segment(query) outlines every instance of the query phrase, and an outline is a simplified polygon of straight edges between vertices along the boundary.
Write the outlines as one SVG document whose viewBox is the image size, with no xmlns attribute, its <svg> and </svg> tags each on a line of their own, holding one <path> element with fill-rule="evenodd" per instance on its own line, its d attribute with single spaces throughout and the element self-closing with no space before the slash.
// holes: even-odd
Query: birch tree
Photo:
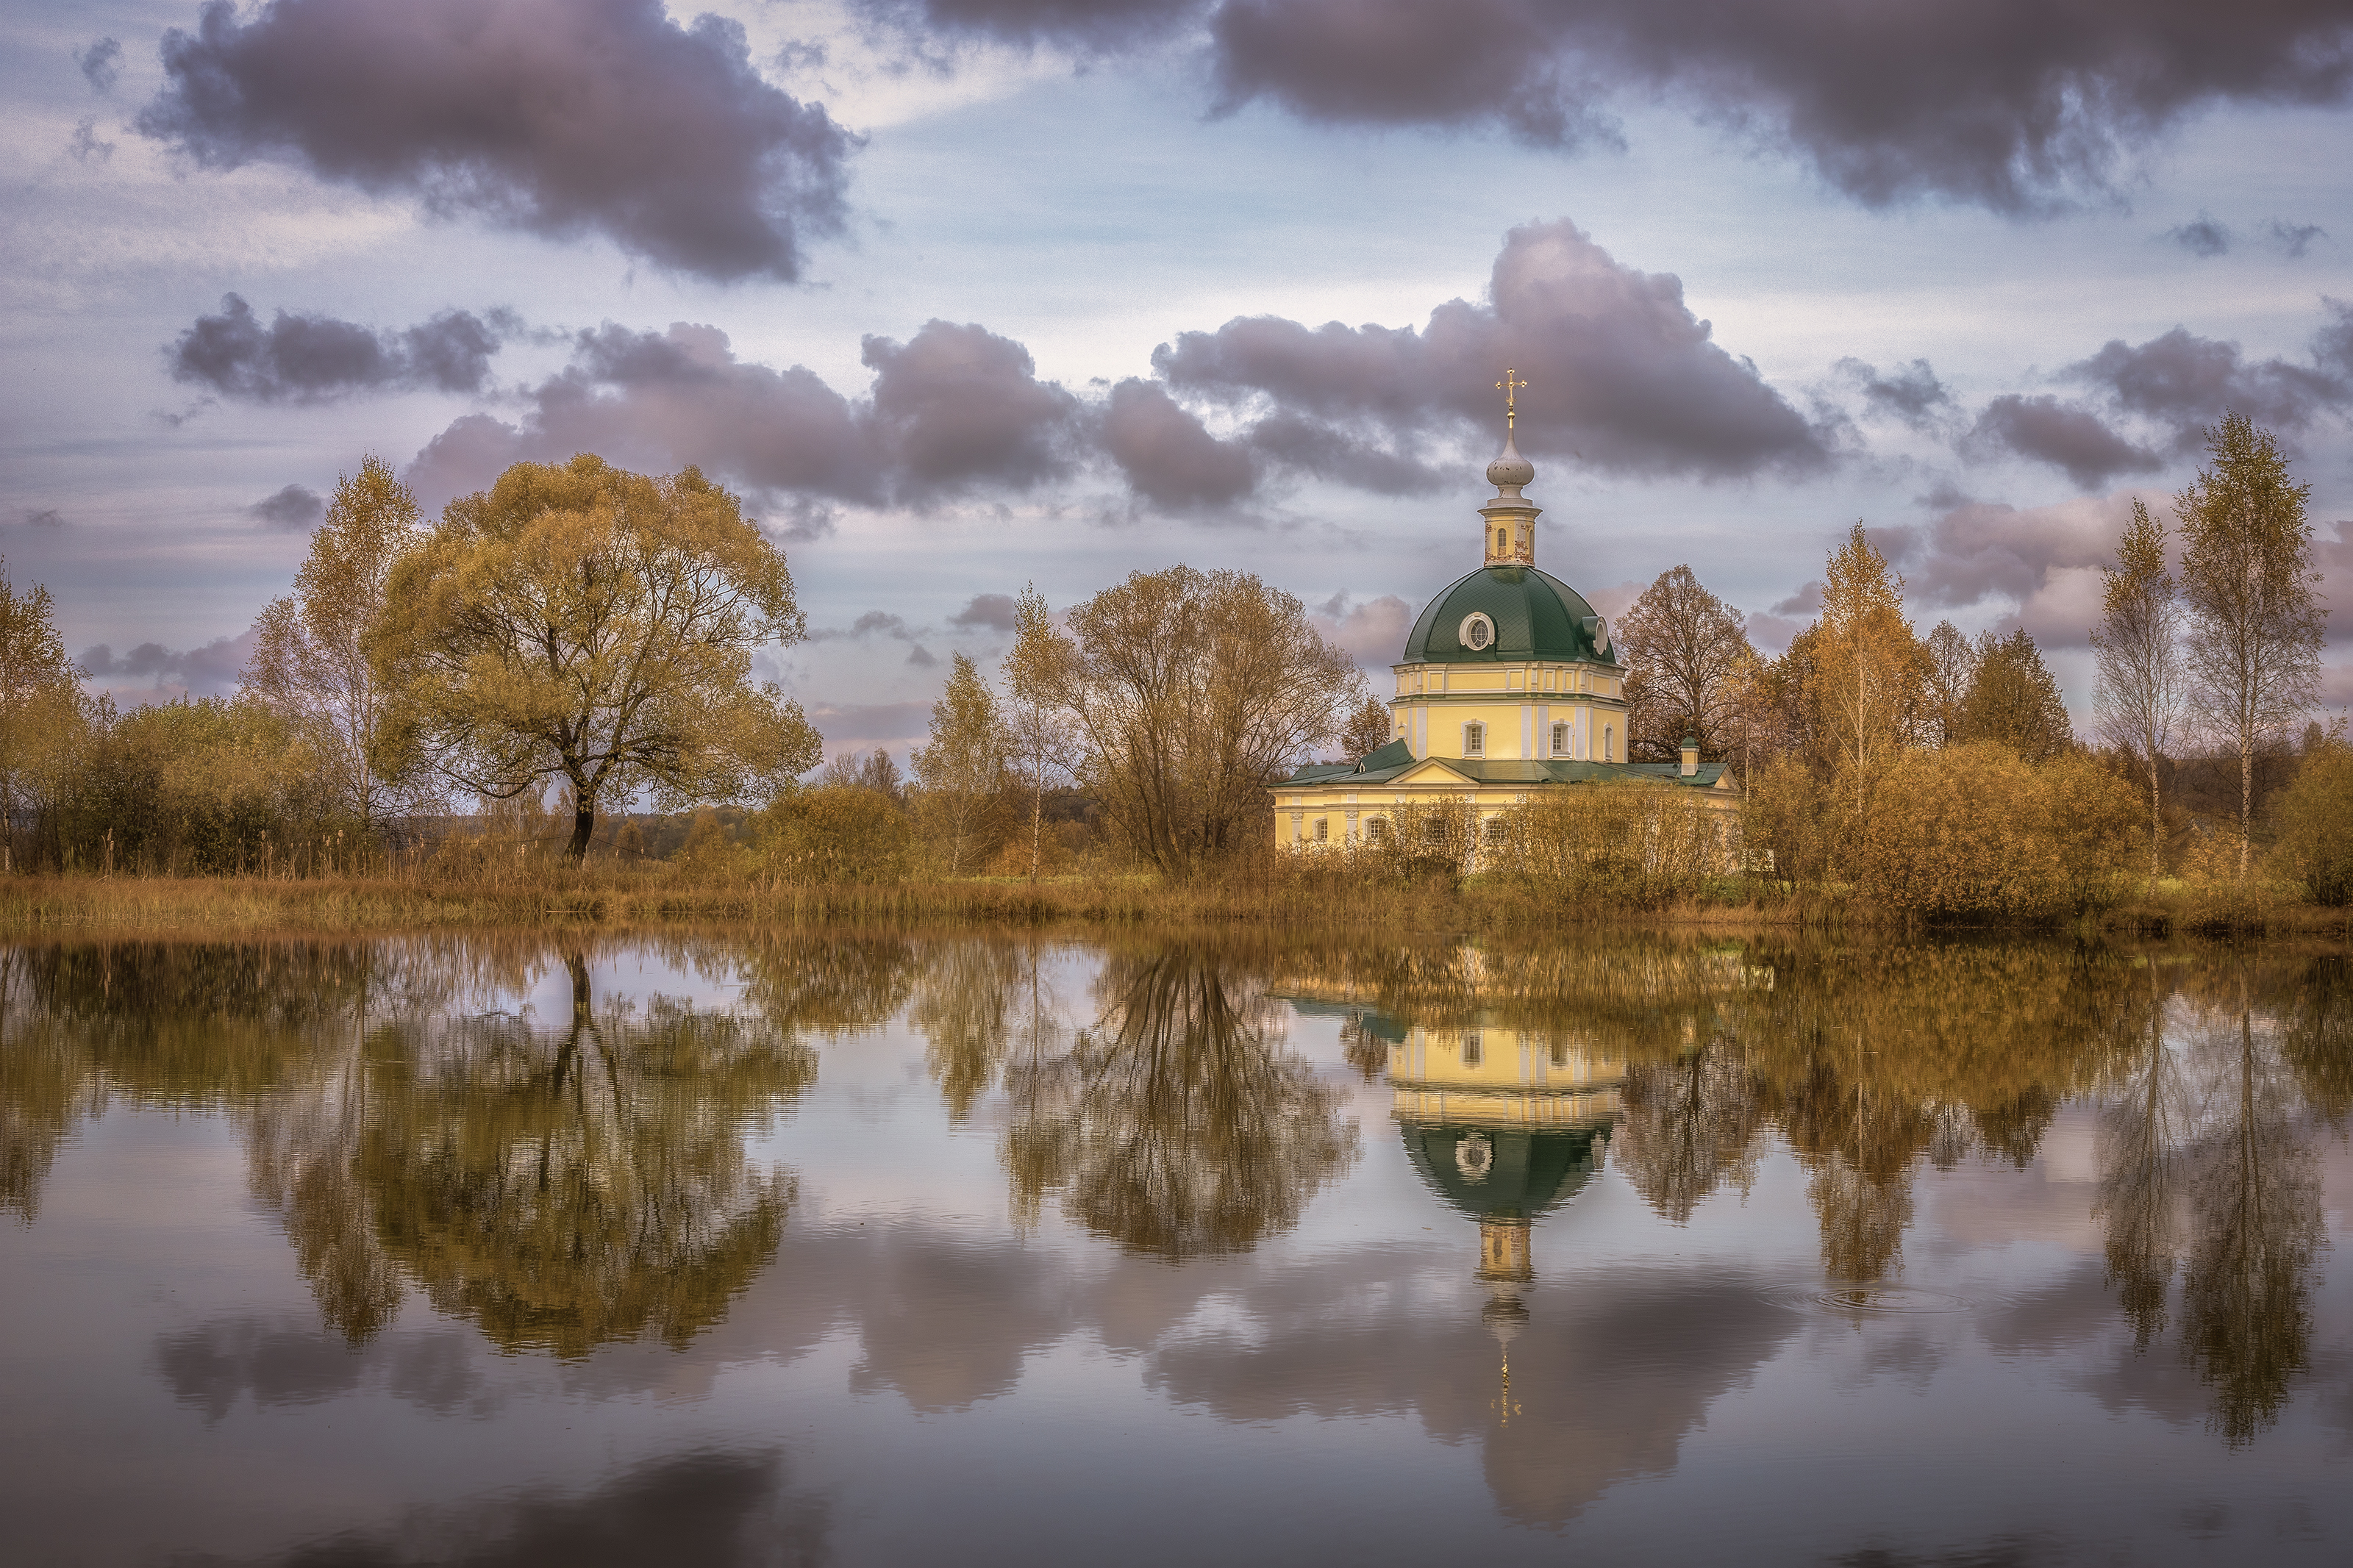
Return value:
<svg viewBox="0 0 2353 1568">
<path fill-rule="evenodd" d="M 2104 569 L 2102 622 L 2090 634 L 2096 670 L 2095 724 L 2100 739 L 2146 763 L 2151 824 L 2149 880 L 2152 892 L 2161 868 L 2162 822 L 2160 763 L 2176 742 L 2182 721 L 2185 684 L 2179 639 L 2180 605 L 2165 557 L 2165 531 L 2139 500 L 2132 502 L 2132 519 L 2119 542 L 2116 566 Z"/>
<path fill-rule="evenodd" d="M 923 792 L 923 813 L 933 820 L 947 854 L 949 875 L 959 875 L 984 852 L 996 828 L 992 816 L 998 810 L 1009 745 L 995 697 L 967 655 L 955 653 L 951 677 L 931 713 L 928 746 L 915 748 L 911 757 L 912 769 Z"/>
<path fill-rule="evenodd" d="M 1814 701 L 1817 735 L 1828 757 L 1847 778 L 1858 819 L 1865 811 L 1870 783 L 1910 737 L 1923 672 L 1919 646 L 1902 613 L 1903 579 L 1891 571 L 1883 554 L 1871 545 L 1859 521 L 1843 546 L 1830 557 L 1814 655 Z"/>
<path fill-rule="evenodd" d="M 357 475 L 343 476 L 296 578 L 294 594 L 271 601 L 257 621 L 255 648 L 239 678 L 244 692 L 283 720 L 313 748 L 336 805 L 372 828 L 408 806 L 416 779 L 386 775 L 376 749 L 388 703 L 364 647 L 366 634 L 382 614 L 394 562 L 423 537 L 421 509 L 387 461 L 373 455 L 364 457 Z"/>
<path fill-rule="evenodd" d="M 1077 732 L 1062 700 L 1071 666 L 1071 649 L 1054 632 L 1046 601 L 1032 584 L 1026 586 L 1016 605 L 1015 644 L 1004 661 L 1002 673 L 1008 693 L 1004 710 L 1009 749 L 1008 761 L 1031 798 L 1029 878 L 1034 881 L 1039 873 L 1042 850 L 1042 803 L 1046 790 L 1071 776 Z"/>
<path fill-rule="evenodd" d="M 2175 500 L 2183 544 L 2180 586 L 2188 630 L 2186 648 L 2194 700 L 2207 729 L 2239 756 L 2241 775 L 2240 879 L 2249 871 L 2255 754 L 2263 742 L 2307 714 L 2317 702 L 2326 612 L 2318 603 L 2306 504 L 2311 486 L 2295 481 L 2272 434 L 2234 411 L 2207 433 L 2211 462 Z"/>
</svg>

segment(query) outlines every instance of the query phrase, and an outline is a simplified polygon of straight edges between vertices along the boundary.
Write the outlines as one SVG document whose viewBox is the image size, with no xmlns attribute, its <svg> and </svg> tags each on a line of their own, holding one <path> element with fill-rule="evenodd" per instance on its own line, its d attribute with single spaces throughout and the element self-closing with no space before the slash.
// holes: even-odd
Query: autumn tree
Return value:
<svg viewBox="0 0 2353 1568">
<path fill-rule="evenodd" d="M 2180 607 L 2165 557 L 2165 531 L 2137 499 L 2132 504 L 2132 518 L 2118 543 L 2116 565 L 2104 569 L 2102 622 L 2090 634 L 2097 675 L 2095 725 L 2102 740 L 2146 763 L 2151 825 L 2149 875 L 2152 889 L 2159 873 L 2162 827 L 2160 763 L 2175 742 L 2181 721 L 2186 688 L 2179 637 Z"/>
<path fill-rule="evenodd" d="M 1992 742 L 2006 745 L 2030 762 L 2042 763 L 2065 752 L 2073 745 L 2073 731 L 2057 684 L 2043 663 L 2031 636 L 2021 627 L 2007 637 L 1997 637 L 1990 630 L 1980 635 L 1975 649 L 1974 668 L 1959 716 L 1957 740 Z"/>
<path fill-rule="evenodd" d="M 584 859 L 600 801 L 649 793 L 659 809 L 769 793 L 817 762 L 820 742 L 796 703 L 751 679 L 753 648 L 799 640 L 805 629 L 783 555 L 742 515 L 737 499 L 691 468 L 659 479 L 628 472 L 585 454 L 564 465 L 514 464 L 489 490 L 454 501 L 429 537 L 396 563 L 368 646 L 376 681 L 396 698 L 381 765 L 393 772 L 416 758 L 489 798 L 508 798 L 554 780 L 568 788 L 575 817 L 568 855 Z"/>
<path fill-rule="evenodd" d="M 1703 586 L 1687 564 L 1662 573 L 1639 597 L 1615 626 L 1613 637 L 1631 671 L 1627 681 L 1629 756 L 1630 760 L 1673 761 L 1679 757 L 1682 738 L 1687 734 L 1699 740 L 1703 759 L 1721 759 L 1738 727 L 1739 670 L 1755 655 L 1745 632 L 1745 616 Z"/>
<path fill-rule="evenodd" d="M 257 619 L 255 647 L 239 679 L 244 692 L 308 740 L 332 799 L 341 809 L 371 827 L 401 812 L 412 800 L 417 778 L 387 776 L 382 770 L 394 753 L 378 747 L 389 703 L 364 647 L 368 631 L 382 616 L 394 562 L 422 537 L 421 509 L 387 461 L 373 455 L 363 458 L 358 474 L 342 477 L 295 581 L 294 594 L 273 600 Z"/>
<path fill-rule="evenodd" d="M 1976 669 L 1976 647 L 1950 620 L 1942 620 L 1922 642 L 1926 656 L 1921 699 L 1923 731 L 1919 740 L 1940 747 L 1957 743 L 1961 738 L 1962 711 Z"/>
<path fill-rule="evenodd" d="M 968 656 L 957 651 L 944 691 L 933 706 L 929 726 L 929 745 L 914 749 L 910 760 L 923 795 L 923 813 L 932 819 L 947 857 L 949 874 L 958 875 L 985 850 L 995 831 L 1009 744 L 995 696 Z"/>
<path fill-rule="evenodd" d="M 1015 641 L 1002 666 L 1007 698 L 1003 709 L 1008 734 L 1009 767 L 1030 799 L 1030 878 L 1039 876 L 1042 848 L 1042 809 L 1046 791 L 1071 777 L 1079 736 L 1064 700 L 1072 658 L 1071 647 L 1055 633 L 1046 601 L 1031 583 L 1016 601 Z"/>
<path fill-rule="evenodd" d="M 1342 759 L 1354 762 L 1388 743 L 1395 734 L 1389 707 L 1377 697 L 1367 696 L 1348 717 L 1339 737 L 1339 749 Z"/>
<path fill-rule="evenodd" d="M 93 711 L 79 685 L 82 672 L 68 656 L 55 624 L 53 599 L 43 584 L 21 594 L 0 574 L 0 829 L 12 829 L 23 816 L 55 803 L 61 791 L 73 741 L 87 728 Z"/>
<path fill-rule="evenodd" d="M 2180 587 L 2187 626 L 2186 651 L 2193 697 L 2208 730 L 2238 754 L 2241 776 L 2240 878 L 2248 872 L 2256 752 L 2267 742 L 2316 704 L 2326 612 L 2318 603 L 2306 503 L 2311 486 L 2294 481 L 2274 437 L 2241 414 L 2230 413 L 2207 434 L 2211 462 L 2175 500 L 2182 542 Z"/>
<path fill-rule="evenodd" d="M 1063 702 L 1074 718 L 1084 752 L 1081 772 L 1112 826 L 1137 855 L 1164 872 L 1182 872 L 1226 854 L 1262 829 L 1269 785 L 1334 737 L 1366 689 L 1351 658 L 1317 634 L 1299 600 L 1244 574 L 1179 567 L 1137 574 L 1074 608 L 1069 615 L 1060 679 Z"/>
<path fill-rule="evenodd" d="M 1845 544 L 1830 557 L 1813 655 L 1814 668 L 1810 696 L 1819 744 L 1828 761 L 1842 774 L 1858 817 L 1864 811 L 1871 780 L 1889 763 L 1910 737 L 1923 670 L 1918 644 L 1902 613 L 1903 579 L 1891 571 L 1883 554 L 1870 543 L 1859 521 Z"/>
</svg>

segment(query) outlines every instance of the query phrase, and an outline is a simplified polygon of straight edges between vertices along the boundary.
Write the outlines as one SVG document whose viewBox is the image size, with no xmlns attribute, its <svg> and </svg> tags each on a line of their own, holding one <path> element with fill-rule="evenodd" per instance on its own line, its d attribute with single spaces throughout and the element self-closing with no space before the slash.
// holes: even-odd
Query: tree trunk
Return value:
<svg viewBox="0 0 2353 1568">
<path fill-rule="evenodd" d="M 1032 861 L 1030 879 L 1034 884 L 1039 874 L 1042 824 L 1042 784 L 1033 790 Z"/>
<path fill-rule="evenodd" d="M 575 801 L 575 824 L 566 856 L 575 866 L 584 863 L 593 833 L 595 823 L 595 807 L 592 800 L 578 797 Z"/>
<path fill-rule="evenodd" d="M 2250 836 L 2252 815 L 2252 783 L 2253 746 L 2250 739 L 2242 735 L 2240 749 L 2242 770 L 2242 837 L 2239 862 L 2238 879 L 2243 883 L 2248 872 L 2251 852 Z"/>
<path fill-rule="evenodd" d="M 2149 754 L 2149 776 L 2151 791 L 2152 820 L 2151 857 L 2149 880 L 2149 895 L 2154 898 L 2155 885 L 2160 873 L 2161 816 L 2158 765 L 2156 751 L 2152 745 Z"/>
</svg>

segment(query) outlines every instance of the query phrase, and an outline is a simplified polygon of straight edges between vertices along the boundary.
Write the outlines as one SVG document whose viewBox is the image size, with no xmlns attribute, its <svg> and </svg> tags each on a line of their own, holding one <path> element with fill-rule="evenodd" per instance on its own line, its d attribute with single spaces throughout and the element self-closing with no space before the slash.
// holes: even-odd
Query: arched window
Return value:
<svg viewBox="0 0 2353 1568">
<path fill-rule="evenodd" d="M 1506 529 L 1499 527 L 1496 531 L 1495 549 L 1497 553 L 1504 553 L 1507 548 L 1508 533 Z"/>
<path fill-rule="evenodd" d="M 1463 756 L 1468 757 L 1483 757 L 1485 732 L 1485 725 L 1481 722 L 1470 722 L 1463 725 Z"/>
<path fill-rule="evenodd" d="M 1603 760 L 1607 762 L 1614 762 L 1614 728 L 1605 726 L 1604 733 Z"/>
</svg>

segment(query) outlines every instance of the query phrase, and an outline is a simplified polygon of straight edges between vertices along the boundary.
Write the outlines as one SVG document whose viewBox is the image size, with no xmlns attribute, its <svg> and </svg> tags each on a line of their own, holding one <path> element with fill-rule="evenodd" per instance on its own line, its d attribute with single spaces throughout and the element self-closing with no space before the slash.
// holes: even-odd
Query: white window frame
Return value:
<svg viewBox="0 0 2353 1568">
<path fill-rule="evenodd" d="M 1486 725 L 1484 721 L 1465 721 L 1462 727 L 1462 753 L 1465 758 L 1477 757 L 1483 759 L 1485 755 Z"/>
<path fill-rule="evenodd" d="M 1567 721 L 1552 721 L 1550 731 L 1550 754 L 1556 758 L 1569 756 L 1572 750 L 1572 723 Z"/>
</svg>

